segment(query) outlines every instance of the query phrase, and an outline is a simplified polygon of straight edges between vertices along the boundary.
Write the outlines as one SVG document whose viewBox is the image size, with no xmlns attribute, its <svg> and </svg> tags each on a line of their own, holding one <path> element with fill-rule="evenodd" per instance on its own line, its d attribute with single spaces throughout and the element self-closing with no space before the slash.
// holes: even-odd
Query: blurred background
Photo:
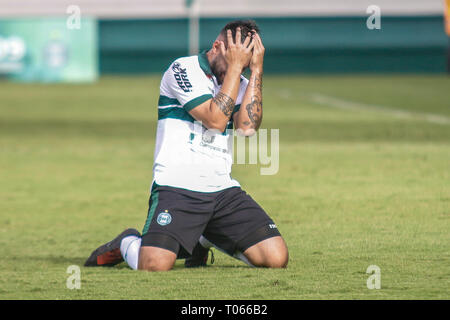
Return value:
<svg viewBox="0 0 450 320">
<path fill-rule="evenodd" d="M 446 0 L 377 0 L 323 0 L 319 1 L 299 0 L 117 0 L 0 0 L 0 74 L 16 80 L 31 81 L 94 81 L 99 75 L 124 74 L 161 73 L 171 61 L 178 57 L 196 53 L 208 48 L 226 22 L 236 18 L 254 18 L 260 26 L 266 50 L 265 71 L 269 73 L 291 73 L 408 72 L 446 73 L 448 58 L 448 38 L 445 32 L 444 13 Z M 369 28 L 368 24 L 375 25 L 377 21 L 370 17 L 376 12 L 369 8 L 375 4 L 380 10 L 381 20 L 377 29 Z"/>
</svg>

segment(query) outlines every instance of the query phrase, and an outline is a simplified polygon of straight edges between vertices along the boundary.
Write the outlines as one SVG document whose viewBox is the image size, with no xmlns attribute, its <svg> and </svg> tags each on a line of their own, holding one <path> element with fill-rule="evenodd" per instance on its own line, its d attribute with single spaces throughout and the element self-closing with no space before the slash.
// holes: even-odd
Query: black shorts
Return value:
<svg viewBox="0 0 450 320">
<path fill-rule="evenodd" d="M 215 245 L 231 255 L 238 251 L 242 252 L 253 245 L 261 241 L 280 234 L 274 222 L 258 204 L 244 191 L 239 187 L 233 187 L 218 192 L 206 193 L 159 185 L 153 183 L 149 204 L 148 216 L 142 234 L 142 246 L 153 246 L 163 248 L 175 252 L 179 259 L 191 254 L 201 235 Z"/>
</svg>

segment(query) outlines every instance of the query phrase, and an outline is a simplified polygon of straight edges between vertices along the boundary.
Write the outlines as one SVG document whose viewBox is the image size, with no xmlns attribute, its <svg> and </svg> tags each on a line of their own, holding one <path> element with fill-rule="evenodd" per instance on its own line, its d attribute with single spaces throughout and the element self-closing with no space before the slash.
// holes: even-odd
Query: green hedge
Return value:
<svg viewBox="0 0 450 320">
<path fill-rule="evenodd" d="M 442 16 L 423 16 L 419 17 L 382 17 L 380 30 L 369 30 L 366 26 L 366 17 L 323 17 L 281 18 L 255 18 L 261 29 L 263 40 L 266 47 L 266 56 L 265 71 L 270 73 L 311 72 L 442 72 L 446 72 L 446 53 L 448 42 L 444 29 Z M 100 73 L 145 73 L 162 72 L 174 58 L 188 55 L 188 19 L 147 20 L 99 20 Z M 200 49 L 208 49 L 222 27 L 233 18 L 201 18 L 200 23 Z"/>
</svg>

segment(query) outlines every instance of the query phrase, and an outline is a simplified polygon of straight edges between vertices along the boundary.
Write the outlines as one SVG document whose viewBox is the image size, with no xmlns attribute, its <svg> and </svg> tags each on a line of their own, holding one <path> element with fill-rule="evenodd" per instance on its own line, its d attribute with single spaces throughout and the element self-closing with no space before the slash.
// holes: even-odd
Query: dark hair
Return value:
<svg viewBox="0 0 450 320">
<path fill-rule="evenodd" d="M 228 45 L 227 42 L 227 31 L 229 28 L 232 32 L 232 36 L 234 41 L 236 34 L 236 28 L 239 27 L 241 28 L 241 42 L 245 42 L 244 41 L 247 36 L 249 32 L 253 34 L 254 32 L 251 30 L 255 30 L 259 35 L 260 31 L 259 28 L 254 20 L 237 20 L 227 23 L 223 29 L 222 29 L 220 33 L 225 39 L 225 44 Z"/>
</svg>

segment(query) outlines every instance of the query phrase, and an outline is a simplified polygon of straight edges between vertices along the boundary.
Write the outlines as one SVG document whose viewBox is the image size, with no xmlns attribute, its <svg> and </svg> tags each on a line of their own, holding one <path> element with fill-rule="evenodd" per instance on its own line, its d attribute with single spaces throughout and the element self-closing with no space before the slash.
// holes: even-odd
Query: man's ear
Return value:
<svg viewBox="0 0 450 320">
<path fill-rule="evenodd" d="M 224 41 L 219 40 L 215 40 L 213 44 L 212 49 L 214 54 L 217 54 L 221 52 L 221 43 Z"/>
</svg>

